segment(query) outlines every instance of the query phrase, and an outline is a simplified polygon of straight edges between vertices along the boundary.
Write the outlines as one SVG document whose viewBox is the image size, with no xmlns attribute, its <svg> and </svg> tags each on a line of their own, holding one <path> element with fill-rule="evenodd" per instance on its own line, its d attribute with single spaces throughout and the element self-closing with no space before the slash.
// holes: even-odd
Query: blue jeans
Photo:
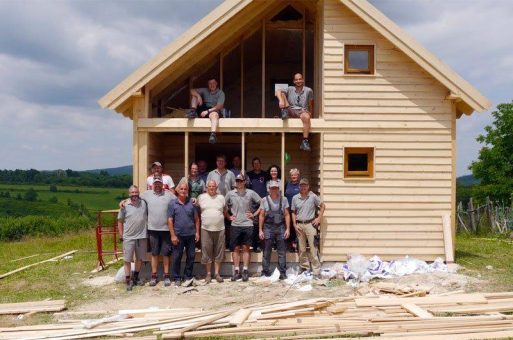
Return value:
<svg viewBox="0 0 513 340">
<path fill-rule="evenodd" d="M 265 224 L 263 229 L 264 235 L 264 248 L 262 260 L 262 266 L 263 272 L 268 273 L 270 264 L 271 255 L 273 240 L 276 240 L 277 247 L 278 261 L 278 268 L 281 274 L 286 274 L 286 246 L 284 236 L 285 230 L 285 226 L 283 225 L 278 226 L 274 225 L 269 225 Z"/>
<path fill-rule="evenodd" d="M 181 264 L 184 248 L 186 251 L 186 262 L 184 270 L 184 277 L 186 280 L 192 278 L 194 261 L 195 255 L 195 235 L 189 236 L 182 236 L 176 235 L 179 241 L 177 245 L 173 245 L 172 258 L 173 256 L 172 273 L 172 277 L 175 282 L 181 279 Z"/>
</svg>

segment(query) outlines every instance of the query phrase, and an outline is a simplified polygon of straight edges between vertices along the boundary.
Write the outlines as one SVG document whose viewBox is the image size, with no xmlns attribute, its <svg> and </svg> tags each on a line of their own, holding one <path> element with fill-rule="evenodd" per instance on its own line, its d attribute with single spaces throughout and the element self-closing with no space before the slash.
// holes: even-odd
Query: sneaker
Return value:
<svg viewBox="0 0 513 340">
<path fill-rule="evenodd" d="M 309 269 L 301 267 L 300 266 L 299 273 L 300 274 L 301 274 L 308 271 Z"/>
<path fill-rule="evenodd" d="M 243 270 L 242 277 L 242 281 L 248 281 L 249 277 L 249 275 L 248 270 Z"/>
<path fill-rule="evenodd" d="M 257 248 L 253 248 L 253 252 L 256 253 L 261 253 L 262 251 L 260 248 L 256 247 Z"/>
<path fill-rule="evenodd" d="M 206 277 L 205 278 L 205 283 L 208 284 L 212 281 L 212 278 L 211 273 L 207 273 Z"/>
<path fill-rule="evenodd" d="M 153 287 L 157 285 L 157 279 L 156 277 L 152 277 L 150 281 L 149 282 L 149 286 Z"/>
<path fill-rule="evenodd" d="M 215 144 L 217 141 L 216 135 L 215 133 L 211 133 L 209 139 L 209 143 L 211 144 Z"/>
<path fill-rule="evenodd" d="M 174 286 L 177 287 L 181 286 L 181 281 L 179 280 L 175 280 L 174 282 Z"/>
<path fill-rule="evenodd" d="M 140 286 L 144 286 L 145 284 L 144 280 L 140 279 L 142 278 L 137 278 L 135 281 L 135 285 Z"/>
<path fill-rule="evenodd" d="M 165 287 L 169 287 L 171 285 L 171 281 L 169 277 L 165 277 L 164 280 L 164 285 Z"/>
<path fill-rule="evenodd" d="M 262 270 L 261 275 L 266 277 L 270 277 L 271 275 L 272 274 L 268 271 L 264 270 Z"/>
<path fill-rule="evenodd" d="M 302 143 L 300 145 L 300 150 L 307 151 L 311 151 L 311 148 L 308 140 L 307 139 L 303 139 Z"/>
<path fill-rule="evenodd" d="M 218 283 L 222 283 L 224 280 L 221 276 L 220 274 L 216 274 L 215 277 L 215 278 Z"/>
<path fill-rule="evenodd" d="M 282 110 L 281 108 L 281 119 L 284 119 L 282 120 L 288 119 L 288 114 L 289 116 L 288 110 L 287 108 L 283 108 Z"/>
<path fill-rule="evenodd" d="M 286 280 L 287 278 L 286 274 L 282 273 L 281 273 L 279 277 L 279 280 Z"/>
<path fill-rule="evenodd" d="M 187 287 L 192 286 L 194 281 L 194 279 L 192 278 L 186 278 L 183 283 L 182 286 Z"/>
<path fill-rule="evenodd" d="M 129 280 L 127 283 L 127 285 L 126 290 L 128 291 L 132 291 L 134 284 L 133 280 Z"/>
<path fill-rule="evenodd" d="M 242 277 L 239 271 L 235 271 L 231 279 L 232 283 L 234 281 L 240 280 Z"/>
<path fill-rule="evenodd" d="M 186 113 L 186 117 L 189 119 L 192 119 L 197 118 L 196 109 L 191 109 Z"/>
</svg>

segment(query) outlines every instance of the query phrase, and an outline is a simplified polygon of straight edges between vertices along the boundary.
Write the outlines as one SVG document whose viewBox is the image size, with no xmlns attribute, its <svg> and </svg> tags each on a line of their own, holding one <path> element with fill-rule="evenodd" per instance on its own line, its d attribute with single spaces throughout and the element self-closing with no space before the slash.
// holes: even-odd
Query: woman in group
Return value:
<svg viewBox="0 0 513 340">
<path fill-rule="evenodd" d="M 280 186 L 280 196 L 282 192 L 281 189 L 281 170 L 279 166 L 275 165 L 271 165 L 268 170 L 268 172 L 271 177 L 271 178 L 266 184 L 268 194 L 269 192 L 269 183 L 272 181 L 276 181 Z"/>
</svg>

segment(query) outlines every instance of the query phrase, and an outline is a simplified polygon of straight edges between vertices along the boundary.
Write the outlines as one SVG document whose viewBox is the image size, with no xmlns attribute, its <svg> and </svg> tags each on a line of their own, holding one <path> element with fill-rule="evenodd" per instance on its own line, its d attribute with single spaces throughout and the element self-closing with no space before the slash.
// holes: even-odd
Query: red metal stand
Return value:
<svg viewBox="0 0 513 340">
<path fill-rule="evenodd" d="M 117 262 L 119 259 L 117 255 L 123 253 L 120 251 L 118 251 L 118 242 L 117 236 L 118 232 L 117 227 L 117 218 L 118 210 L 105 210 L 97 212 L 96 238 L 98 258 L 97 269 L 99 271 L 105 269 L 107 264 Z M 112 215 L 112 223 L 109 225 L 103 225 L 105 219 L 105 215 Z M 108 243 L 109 239 L 112 239 L 112 249 L 104 249 L 104 240 Z M 109 263 L 105 263 L 104 256 L 113 255 L 113 259 Z"/>
</svg>

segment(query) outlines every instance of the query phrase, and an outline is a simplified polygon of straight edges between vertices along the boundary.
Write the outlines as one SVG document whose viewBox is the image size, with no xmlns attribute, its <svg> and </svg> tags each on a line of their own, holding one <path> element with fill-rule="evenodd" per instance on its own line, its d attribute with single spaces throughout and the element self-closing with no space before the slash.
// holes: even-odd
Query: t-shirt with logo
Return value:
<svg viewBox="0 0 513 340">
<path fill-rule="evenodd" d="M 268 194 L 267 189 L 266 183 L 271 179 L 270 175 L 265 171 L 261 171 L 257 173 L 253 170 L 248 172 L 247 173 L 248 180 L 249 184 L 249 187 L 254 191 L 262 198 L 266 196 Z"/>
</svg>

